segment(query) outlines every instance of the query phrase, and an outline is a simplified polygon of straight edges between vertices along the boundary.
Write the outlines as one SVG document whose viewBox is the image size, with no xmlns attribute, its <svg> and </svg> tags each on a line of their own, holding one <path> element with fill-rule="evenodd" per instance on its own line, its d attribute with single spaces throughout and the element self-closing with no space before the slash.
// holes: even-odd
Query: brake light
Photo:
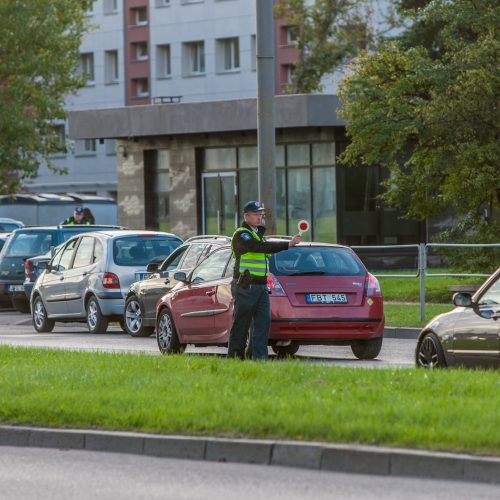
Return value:
<svg viewBox="0 0 500 500">
<path fill-rule="evenodd" d="M 270 274 L 268 274 L 267 279 L 267 285 L 270 292 L 273 296 L 286 296 L 286 294 L 282 286 L 278 280 L 274 275 Z"/>
<path fill-rule="evenodd" d="M 29 281 L 30 279 L 29 264 L 28 260 L 26 260 L 24 266 L 25 275 L 25 279 Z"/>
<path fill-rule="evenodd" d="M 120 287 L 120 282 L 118 277 L 116 274 L 112 273 L 105 272 L 103 276 L 103 287 L 109 289 L 119 289 Z"/>
<path fill-rule="evenodd" d="M 367 274 L 365 278 L 365 296 L 368 297 L 380 297 L 382 296 L 381 289 L 379 282 L 376 277 L 370 274 Z"/>
</svg>

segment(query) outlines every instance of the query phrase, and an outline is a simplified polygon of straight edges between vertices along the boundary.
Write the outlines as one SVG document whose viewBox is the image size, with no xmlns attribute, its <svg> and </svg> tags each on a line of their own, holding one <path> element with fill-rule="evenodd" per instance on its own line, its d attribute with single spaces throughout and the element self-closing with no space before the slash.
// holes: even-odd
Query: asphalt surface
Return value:
<svg viewBox="0 0 500 500">
<path fill-rule="evenodd" d="M 414 478 L 384 477 L 361 474 L 355 476 L 350 474 L 244 464 L 235 464 L 136 456 L 125 454 L 89 452 L 66 450 L 31 448 L 0 447 L 0 497 L 4 500 L 34 499 L 41 500 L 115 500 L 187 499 L 192 500 L 283 500 L 329 500 L 333 499 L 354 500 L 376 499 L 393 500 L 415 500 L 425 498 L 431 500 L 470 500 L 498 500 L 499 487 L 494 485 Z"/>
</svg>

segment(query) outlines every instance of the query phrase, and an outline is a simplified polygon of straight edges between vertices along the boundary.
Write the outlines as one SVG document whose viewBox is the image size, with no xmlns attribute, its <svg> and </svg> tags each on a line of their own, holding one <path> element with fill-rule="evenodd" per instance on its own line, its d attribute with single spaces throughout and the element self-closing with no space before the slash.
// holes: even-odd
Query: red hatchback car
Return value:
<svg viewBox="0 0 500 500">
<path fill-rule="evenodd" d="M 268 284 L 271 302 L 271 326 L 269 345 L 277 355 L 295 354 L 301 345 L 350 345 L 354 355 L 360 359 L 374 359 L 381 350 L 384 326 L 383 300 L 380 287 L 376 278 L 368 272 L 362 262 L 350 248 L 340 245 L 320 243 L 302 243 L 297 246 L 272 255 L 269 262 Z M 182 352 L 188 343 L 198 346 L 215 345 L 227 345 L 233 310 L 233 301 L 230 289 L 234 264 L 230 246 L 225 246 L 214 251 L 187 276 L 181 272 L 174 274 L 175 279 L 181 282 L 160 300 L 157 307 L 157 340 L 160 351 L 165 354 Z"/>
</svg>

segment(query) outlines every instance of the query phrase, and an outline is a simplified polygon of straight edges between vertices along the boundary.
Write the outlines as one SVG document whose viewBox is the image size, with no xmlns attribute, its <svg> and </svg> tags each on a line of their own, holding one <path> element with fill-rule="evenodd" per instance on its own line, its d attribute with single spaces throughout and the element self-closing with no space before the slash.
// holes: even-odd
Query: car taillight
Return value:
<svg viewBox="0 0 500 500">
<path fill-rule="evenodd" d="M 270 274 L 268 274 L 267 279 L 267 285 L 270 292 L 273 296 L 286 296 L 286 294 L 283 288 L 278 280 L 274 275 Z"/>
<path fill-rule="evenodd" d="M 381 289 L 380 285 L 377 279 L 373 275 L 369 274 L 367 274 L 365 278 L 365 296 L 368 297 L 380 297 L 382 296 Z"/>
<path fill-rule="evenodd" d="M 29 264 L 28 260 L 26 260 L 24 266 L 25 275 L 25 279 L 29 281 L 30 279 Z"/>
<path fill-rule="evenodd" d="M 117 275 L 113 273 L 105 272 L 103 276 L 103 286 L 104 288 L 113 289 L 119 289 L 120 287 L 120 283 L 119 279 Z"/>
</svg>

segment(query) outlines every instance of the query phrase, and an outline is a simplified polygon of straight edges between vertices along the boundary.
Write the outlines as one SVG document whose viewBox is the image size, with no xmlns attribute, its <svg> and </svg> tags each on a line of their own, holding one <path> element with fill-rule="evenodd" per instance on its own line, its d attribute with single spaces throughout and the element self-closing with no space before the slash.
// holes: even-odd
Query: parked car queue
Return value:
<svg viewBox="0 0 500 500">
<path fill-rule="evenodd" d="M 148 336 L 156 330 L 157 343 L 162 353 L 182 352 L 187 344 L 202 345 L 227 345 L 232 313 L 230 286 L 233 264 L 228 237 L 220 236 L 200 236 L 184 242 L 174 235 L 166 235 L 176 243 L 163 252 L 135 252 L 130 244 L 127 253 L 129 278 L 121 280 L 123 262 L 118 251 L 106 246 L 106 260 L 94 240 L 91 253 L 88 233 L 86 239 L 81 235 L 61 245 L 42 275 L 53 275 L 37 283 L 37 294 L 32 296 L 33 324 L 38 331 L 51 331 L 56 321 L 85 321 L 91 332 L 104 332 L 110 320 L 118 320 L 124 331 L 133 336 Z M 269 346 L 279 355 L 296 353 L 301 345 L 314 344 L 349 345 L 359 359 L 371 359 L 378 356 L 382 344 L 384 323 L 382 294 L 378 283 L 350 248 L 337 245 L 314 243 L 302 243 L 296 248 L 271 256 L 268 285 L 271 296 L 272 323 Z M 424 327 L 418 339 L 415 356 L 416 366 L 428 368 L 459 365 L 499 367 L 500 363 L 500 296 L 500 269 L 472 296 L 463 293 L 454 295 L 455 310 L 435 318 Z M 93 280 L 94 288 L 76 292 L 67 276 L 78 275 L 78 267 L 95 267 L 96 272 L 81 272 L 82 276 L 99 275 L 102 282 Z M 54 276 L 65 282 L 59 292 L 52 295 Z M 113 265 L 117 268 L 116 278 L 110 276 L 105 268 Z M 119 306 L 109 309 L 110 292 L 115 294 L 113 298 Z M 350 256 L 341 265 L 338 260 L 339 255 Z M 80 299 L 79 308 L 73 309 Z M 98 261 L 106 264 L 97 267 Z"/>
</svg>

